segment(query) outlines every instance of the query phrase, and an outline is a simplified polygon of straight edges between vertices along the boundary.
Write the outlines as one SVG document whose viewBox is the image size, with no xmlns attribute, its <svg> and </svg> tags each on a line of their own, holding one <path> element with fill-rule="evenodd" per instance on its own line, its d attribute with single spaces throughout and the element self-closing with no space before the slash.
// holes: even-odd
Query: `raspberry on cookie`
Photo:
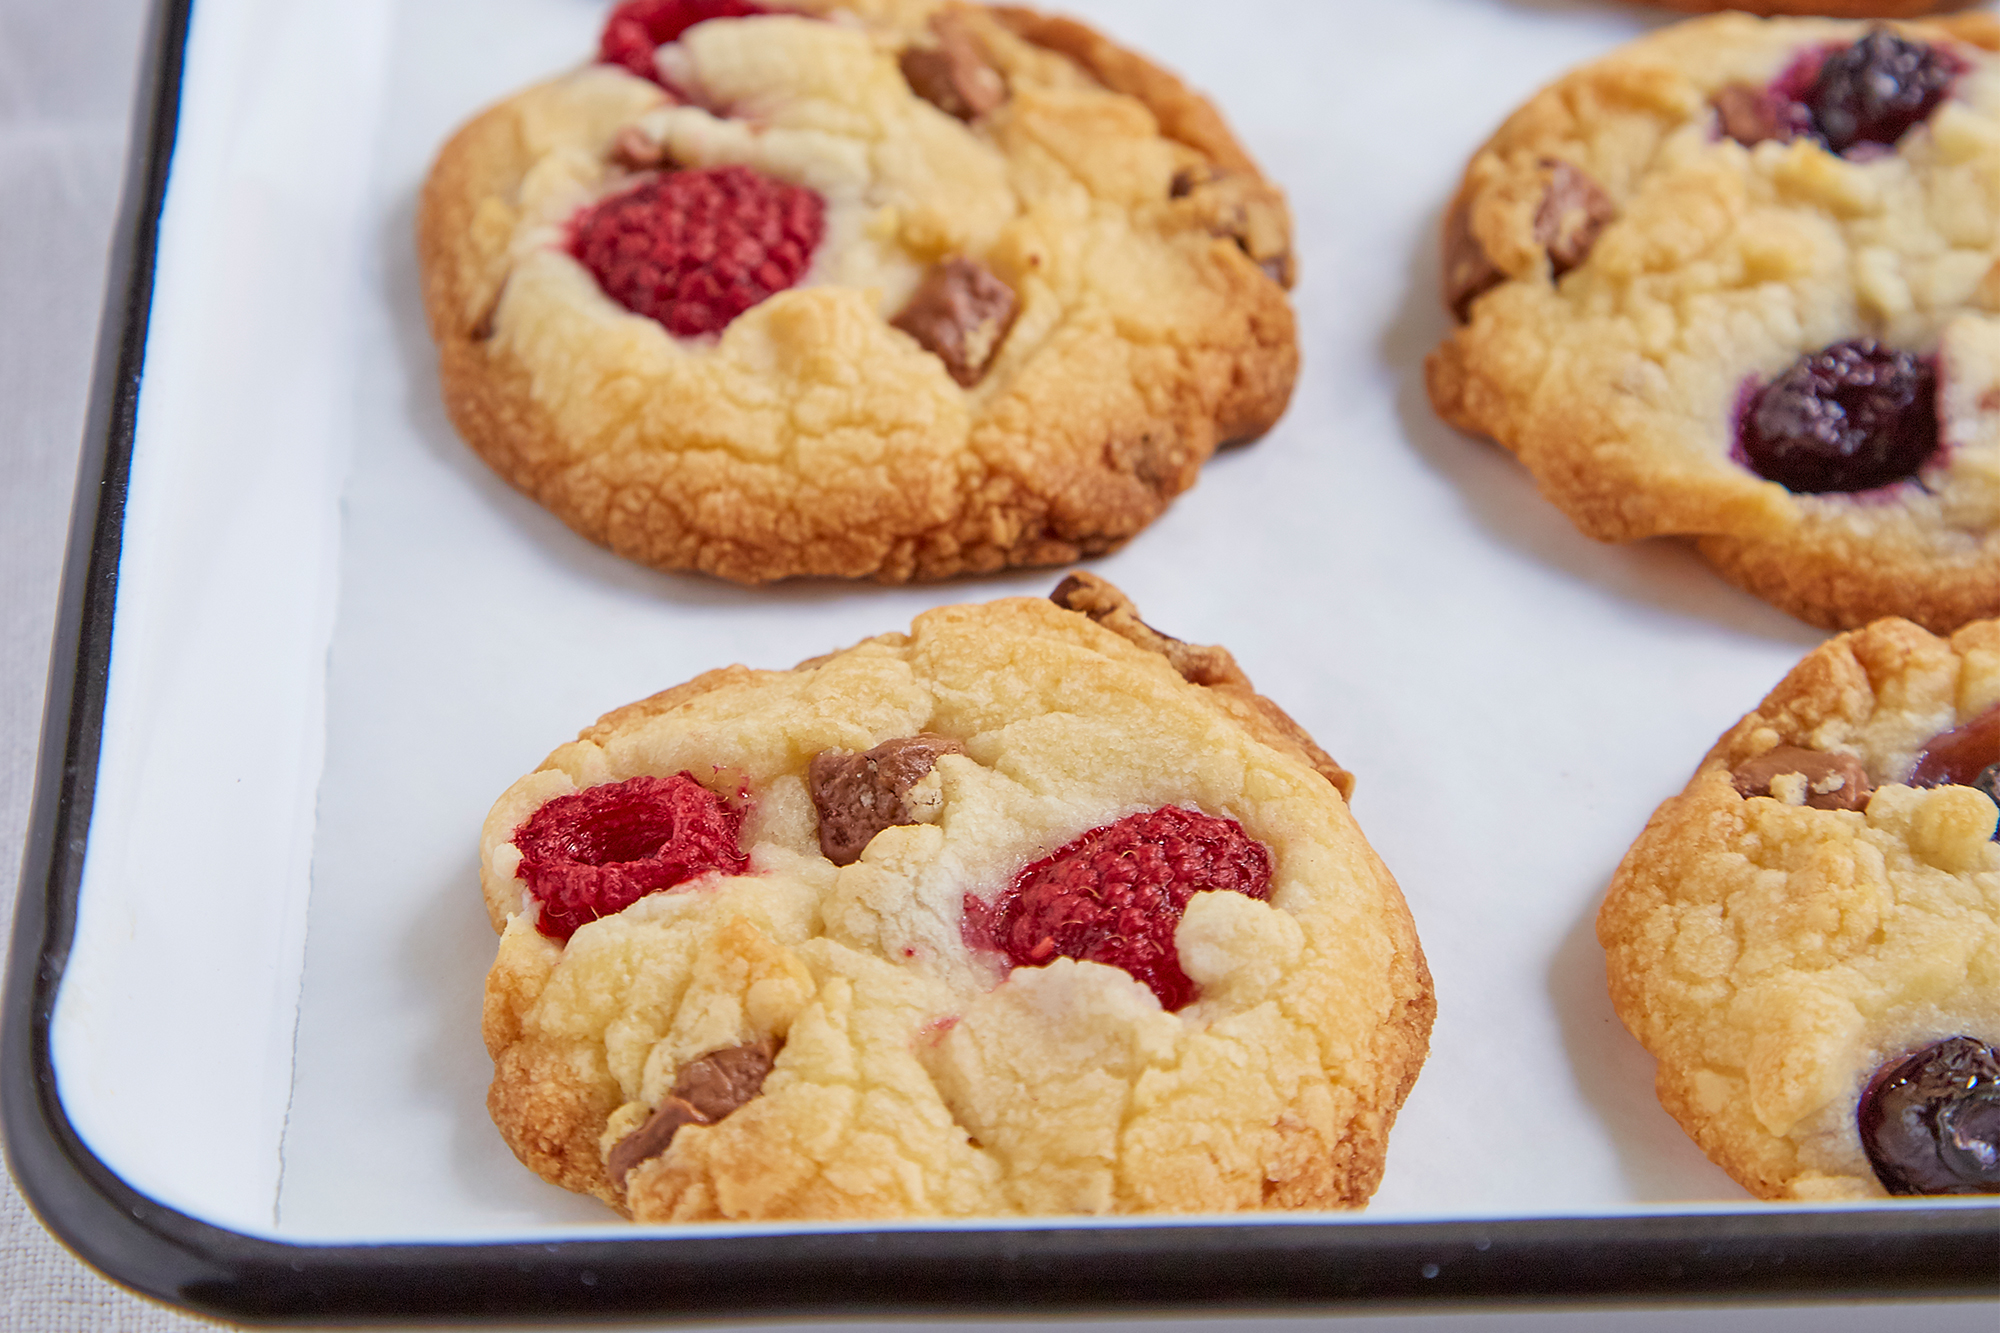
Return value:
<svg viewBox="0 0 2000 1333">
<path fill-rule="evenodd" d="M 1945 639 L 1893 618 L 1835 638 L 1804 659 L 1766 699 L 1718 742 L 1684 792 L 1662 805 L 1617 871 L 1597 922 L 1618 1015 L 1656 1059 L 1659 1100 L 1714 1161 L 1759 1198 L 1803 1200 L 2000 1193 L 2000 674 L 2000 620 L 1980 620 Z"/>
<path fill-rule="evenodd" d="M 910 627 L 780 672 L 725 668 L 606 716 L 499 798 L 481 836 L 482 889 L 501 943 L 485 989 L 484 1034 L 496 1067 L 488 1109 L 515 1154 L 545 1178 L 645 1221 L 1008 1216 L 1360 1207 L 1380 1180 L 1389 1129 L 1426 1053 L 1434 1001 L 1420 946 L 1397 886 L 1347 813 L 1351 778 L 1249 682 L 1225 650 L 1182 643 L 1147 627 L 1115 587 L 1078 574 L 1046 598 L 930 610 Z"/>
<path fill-rule="evenodd" d="M 2000 609 L 2000 20 L 1978 14 L 1892 25 L 1728 15 L 1668 27 L 1556 82 L 1510 118 L 1474 159 L 1446 216 L 1444 298 L 1460 324 L 1425 366 L 1432 404 L 1454 426 L 1495 439 L 1522 459 L 1542 491 L 1589 536 L 1608 541 L 1686 535 L 1725 578 L 1812 624 L 1845 629 L 1897 614 L 1942 633 Z"/>
<path fill-rule="evenodd" d="M 422 192 L 417 243 L 445 401 L 457 430 L 501 475 L 586 537 L 654 568 L 698 570 L 747 584 L 811 574 L 902 582 L 1070 560 L 1114 550 L 1164 510 L 1220 444 L 1261 435 L 1285 410 L 1297 369 L 1289 211 L 1211 106 L 1172 76 L 1072 21 L 949 0 L 627 0 L 610 13 L 597 60 L 480 114 L 445 145 Z"/>
</svg>

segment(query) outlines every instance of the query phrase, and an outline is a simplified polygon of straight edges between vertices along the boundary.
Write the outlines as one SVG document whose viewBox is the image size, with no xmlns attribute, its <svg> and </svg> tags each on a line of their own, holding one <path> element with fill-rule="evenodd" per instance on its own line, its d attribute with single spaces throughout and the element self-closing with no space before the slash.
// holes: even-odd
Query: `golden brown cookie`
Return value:
<svg viewBox="0 0 2000 1333">
<path fill-rule="evenodd" d="M 1904 1194 L 2000 1193 L 2000 841 L 2000 620 L 1976 621 L 1945 641 L 1906 621 L 1886 620 L 1823 644 L 1716 744 L 1685 791 L 1662 805 L 1617 871 L 1598 920 L 1614 1003 L 1625 1024 L 1658 1060 L 1658 1098 L 1711 1158 L 1759 1198 L 1821 1200 Z"/>
<path fill-rule="evenodd" d="M 424 189 L 417 238 L 447 408 L 460 433 L 504 477 L 586 537 L 655 568 L 700 570 L 742 583 L 820 574 L 895 582 L 1070 560 L 1118 548 L 1190 485 L 1218 444 L 1258 436 L 1281 416 L 1296 373 L 1289 211 L 1208 103 L 1171 76 L 1078 24 L 1022 10 L 920 0 L 789 0 L 782 8 L 733 0 L 634 0 L 613 11 L 600 61 L 504 101 L 462 128 L 443 150 Z"/>
<path fill-rule="evenodd" d="M 1817 625 L 1848 628 L 1894 613 L 1941 631 L 2000 611 L 2000 55 L 2000 20 L 1975 14 L 1920 24 L 1882 25 L 1725 15 L 1666 28 L 1556 82 L 1510 118 L 1473 160 L 1445 223 L 1444 296 L 1461 324 L 1428 360 L 1427 387 L 1442 417 L 1510 448 L 1583 533 L 1609 542 L 1680 533 L 1732 582 Z"/>
<path fill-rule="evenodd" d="M 781 672 L 726 668 L 607 716 L 500 797 L 482 834 L 482 888 L 501 941 L 484 1002 L 494 1120 L 523 1163 L 642 1220 L 952 1217 L 1360 1207 L 1380 1180 L 1388 1130 L 1423 1061 L 1433 1009 L 1430 981 L 1403 898 L 1347 812 L 1349 777 L 1251 686 L 1225 650 L 1179 643 L 1146 627 L 1115 588 L 1080 574 L 1048 600 L 1021 598 L 928 611 L 911 627 Z"/>
<path fill-rule="evenodd" d="M 1911 18 L 1943 11 L 1964 8 L 1972 0 L 1737 0 L 1733 3 L 1728 0 L 1644 0 L 1657 7 L 1688 13 L 1709 13 L 1732 10 L 1764 16 L 1821 16 L 1852 19 L 1879 18 Z"/>
</svg>

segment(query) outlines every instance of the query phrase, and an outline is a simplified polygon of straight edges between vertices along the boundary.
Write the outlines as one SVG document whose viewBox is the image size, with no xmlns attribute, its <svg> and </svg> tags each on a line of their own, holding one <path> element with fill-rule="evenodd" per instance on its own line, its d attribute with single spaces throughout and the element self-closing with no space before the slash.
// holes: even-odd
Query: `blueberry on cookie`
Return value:
<svg viewBox="0 0 2000 1333">
<path fill-rule="evenodd" d="M 1361 1206 L 1380 1180 L 1388 1131 L 1426 1053 L 1434 1001 L 1423 957 L 1400 891 L 1347 812 L 1351 778 L 1246 679 L 1227 652 L 1160 635 L 1107 583 L 1078 574 L 1047 598 L 930 610 L 910 627 L 784 671 L 720 670 L 608 715 L 499 798 L 482 832 L 482 886 L 501 943 L 485 989 L 484 1036 L 495 1063 L 490 1114 L 519 1159 L 547 1179 L 646 1221 L 1166 1213 Z"/>
<path fill-rule="evenodd" d="M 1978 13 L 1923 23 L 1884 25 L 1727 15 L 1668 27 L 1556 82 L 1510 118 L 1474 158 L 1445 220 L 1444 296 L 1459 325 L 1426 365 L 1431 402 L 1453 425 L 1495 439 L 1522 459 L 1542 491 L 1588 535 L 1608 542 L 1682 534 L 1729 580 L 1816 625 L 1846 629 L 1897 614 L 1941 633 L 2000 610 L 2000 20 Z"/>
<path fill-rule="evenodd" d="M 443 149 L 424 188 L 417 230 L 425 296 L 448 411 L 460 434 L 504 477 L 583 535 L 654 568 L 697 570 L 745 583 L 814 574 L 900 582 L 1076 559 L 1114 549 L 1156 517 L 1221 444 L 1262 434 L 1283 413 L 1296 373 L 1289 210 L 1210 105 L 1172 76 L 1078 24 L 1020 9 L 924 0 L 626 0 L 608 18 L 597 61 L 512 97 L 469 122 Z"/>
<path fill-rule="evenodd" d="M 2000 1193 L 2000 726 L 2000 620 L 1974 621 L 1946 640 L 1893 618 L 1835 638 L 1810 655 L 1711 751 L 1684 792 L 1661 806 L 1616 873 L 1598 921 L 1614 1003 L 1625 1024 L 1656 1058 L 1658 1098 L 1710 1157 L 1759 1198 L 1811 1200 Z"/>
</svg>

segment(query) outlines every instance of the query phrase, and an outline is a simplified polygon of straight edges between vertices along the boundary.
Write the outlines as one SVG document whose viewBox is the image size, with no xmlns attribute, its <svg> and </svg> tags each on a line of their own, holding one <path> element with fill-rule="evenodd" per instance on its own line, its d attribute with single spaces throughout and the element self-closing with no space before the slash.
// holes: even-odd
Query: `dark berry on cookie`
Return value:
<svg viewBox="0 0 2000 1333">
<path fill-rule="evenodd" d="M 912 788 L 930 773 L 940 755 L 964 753 L 961 742 L 928 732 L 891 740 L 862 753 L 822 752 L 814 756 L 809 767 L 809 785 L 818 820 L 818 839 L 823 855 L 838 867 L 854 863 L 875 835 L 885 828 L 917 822 L 908 801 Z"/>
<path fill-rule="evenodd" d="M 1790 746 L 1780 746 L 1738 766 L 1731 774 L 1736 791 L 1745 797 L 1770 795 L 1772 782 L 1782 775 L 1797 774 L 1806 780 L 1806 805 L 1822 810 L 1859 810 L 1866 807 L 1872 788 L 1861 762 L 1852 755 L 1827 753 Z"/>
<path fill-rule="evenodd" d="M 1741 451 L 1751 469 L 1797 493 L 1854 492 L 1887 485 L 1914 476 L 1938 449 L 1935 370 L 1929 360 L 1864 339 L 1838 343 L 1799 360 L 1751 398 L 1741 426 Z"/>
<path fill-rule="evenodd" d="M 1928 117 L 1943 99 L 1960 67 L 1949 56 L 1924 43 L 1907 40 L 1884 28 L 1875 28 L 1851 46 L 1827 55 L 1802 100 L 1811 112 L 1814 132 L 1835 152 L 1843 152 L 1858 143 L 1893 145 L 1909 128 Z"/>
<path fill-rule="evenodd" d="M 1911 786 L 1930 787 L 1947 784 L 1978 785 L 1989 769 L 2000 762 L 2000 704 L 1996 704 L 1965 724 L 1932 739 L 1919 756 L 1909 782 Z"/>
<path fill-rule="evenodd" d="M 1857 1118 L 1861 1139 L 1877 1178 L 1889 1193 L 1899 1195 L 1959 1195 L 2000 1193 L 2000 1050 L 1969 1036 L 1958 1036 L 1934 1044 L 1879 1070 L 1860 1101 Z"/>
<path fill-rule="evenodd" d="M 969 388 L 981 379 L 1019 311 L 1014 291 L 982 265 L 965 257 L 954 257 L 932 266 L 903 310 L 890 322 L 942 360 L 956 383 Z"/>
<path fill-rule="evenodd" d="M 769 178 L 747 167 L 736 165 L 667 173 L 599 203 L 578 216 L 572 252 L 594 275 L 607 294 L 631 311 L 657 320 L 678 337 L 720 332 L 738 314 L 800 281 L 824 232 L 824 203 L 815 191 Z"/>
<path fill-rule="evenodd" d="M 600 61 L 621 66 L 642 78 L 659 81 L 653 56 L 659 46 L 675 41 L 687 28 L 711 19 L 744 17 L 769 13 L 765 6 L 746 0 L 626 0 L 612 11 L 600 40 Z"/>
<path fill-rule="evenodd" d="M 967 896 L 968 937 L 1000 949 L 1015 966 L 1039 967 L 1061 956 L 1119 967 L 1150 988 L 1166 1011 L 1178 1011 L 1195 998 L 1196 987 L 1179 964 L 1173 935 L 1194 893 L 1231 890 L 1259 900 L 1269 897 L 1271 854 L 1235 821 L 1171 805 L 1122 819 L 1089 832 L 1022 871 L 999 902 L 988 907 Z"/>
<path fill-rule="evenodd" d="M 1980 771 L 1969 785 L 1980 791 L 1994 801 L 1996 805 L 2000 805 L 2000 763 L 1995 763 Z M 1995 838 L 2000 840 L 2000 828 L 1996 828 Z"/>
<path fill-rule="evenodd" d="M 681 1069 L 669 1094 L 645 1122 L 614 1145 L 606 1159 L 607 1174 L 618 1185 L 635 1165 L 666 1151 L 679 1128 L 691 1124 L 712 1124 L 725 1118 L 758 1095 L 774 1063 L 775 1047 L 768 1041 L 722 1049 L 701 1057 Z"/>
<path fill-rule="evenodd" d="M 548 801 L 515 830 L 512 841 L 522 855 L 517 873 L 541 905 L 537 926 L 542 934 L 565 942 L 582 924 L 617 913 L 647 895 L 667 890 L 711 871 L 739 873 L 748 863 L 738 844 L 743 816 L 685 772 L 666 778 L 646 776 L 588 788 Z"/>
<path fill-rule="evenodd" d="M 977 40 L 961 20 L 947 12 L 934 16 L 930 23 L 936 46 L 907 46 L 899 57 L 899 67 L 914 93 L 957 119 L 968 122 L 999 107 L 1009 95 L 1002 75 L 988 62 Z"/>
</svg>

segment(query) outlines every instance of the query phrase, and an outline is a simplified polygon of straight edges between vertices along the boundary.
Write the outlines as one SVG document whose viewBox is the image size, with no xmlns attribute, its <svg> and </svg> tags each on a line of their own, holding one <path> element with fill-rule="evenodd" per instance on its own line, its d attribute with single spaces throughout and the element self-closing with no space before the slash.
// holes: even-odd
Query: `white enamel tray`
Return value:
<svg viewBox="0 0 2000 1333">
<path fill-rule="evenodd" d="M 1603 548 L 1577 535 L 1503 453 L 1440 425 L 1422 394 L 1421 359 L 1448 327 L 1437 299 L 1436 224 L 1467 156 L 1503 115 L 1549 78 L 1661 20 L 1614 4 L 1431 0 L 1208 4 L 1067 0 L 1067 6 L 1210 92 L 1293 204 L 1304 371 L 1288 417 L 1260 443 L 1222 455 L 1156 526 L 1093 567 L 1132 594 L 1150 622 L 1186 639 L 1229 644 L 1252 677 L 1360 777 L 1354 812 L 1408 894 L 1438 986 L 1431 1058 L 1396 1128 L 1382 1191 L 1356 1216 L 948 1226 L 631 1228 L 521 1169 L 486 1121 L 478 996 L 494 942 L 478 897 L 475 836 L 491 799 L 599 713 L 729 661 L 775 668 L 904 624 L 929 605 L 1050 590 L 1060 570 L 901 590 L 809 582 L 756 590 L 639 569 L 585 543 L 499 481 L 456 439 L 441 410 L 411 243 L 417 189 L 437 144 L 481 105 L 588 55 L 603 11 L 595 0 L 201 0 L 162 8 L 151 129 L 135 162 L 126 282 L 109 319 L 79 514 L 40 793 L 8 987 L 5 1112 L 16 1172 L 52 1227 L 114 1276 L 166 1298 L 238 1315 L 1010 1306 L 1977 1289 L 1990 1284 L 1996 1210 L 1980 1203 L 1784 1210 L 1753 1204 L 1656 1107 L 1649 1061 L 1611 1014 L 1591 923 L 1623 848 L 1714 739 L 1822 636 L 1721 583 L 1680 544 Z M 750 1305 L 724 1279 L 746 1269 L 789 1275 Z"/>
</svg>

